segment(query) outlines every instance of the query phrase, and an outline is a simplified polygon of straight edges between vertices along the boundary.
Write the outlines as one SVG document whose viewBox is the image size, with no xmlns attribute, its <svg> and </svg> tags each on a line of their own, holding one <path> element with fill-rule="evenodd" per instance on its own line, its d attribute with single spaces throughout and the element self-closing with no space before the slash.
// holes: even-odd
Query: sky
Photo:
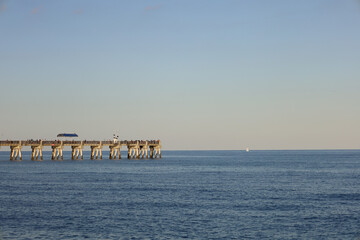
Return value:
<svg viewBox="0 0 360 240">
<path fill-rule="evenodd" d="M 65 0 L 59 1 L 37 0 L 0 0 L 0 139 L 55 139 L 58 132 L 77 133 L 81 139 L 94 140 L 110 139 L 115 132 L 121 140 L 144 139 L 160 139 L 164 150 L 211 150 L 276 149 L 360 149 L 360 0 L 165 0 L 161 1 L 139 0 L 128 1 L 108 0 Z"/>
</svg>

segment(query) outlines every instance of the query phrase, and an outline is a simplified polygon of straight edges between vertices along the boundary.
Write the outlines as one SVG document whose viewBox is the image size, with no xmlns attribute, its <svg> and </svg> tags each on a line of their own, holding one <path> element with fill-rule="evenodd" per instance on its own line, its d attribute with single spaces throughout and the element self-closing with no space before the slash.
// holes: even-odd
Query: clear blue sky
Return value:
<svg viewBox="0 0 360 240">
<path fill-rule="evenodd" d="M 360 0 L 212 0 L 120 1 L 66 0 L 56 1 L 34 0 L 12 1 L 0 0 L 0 139 L 54 138 L 60 132 L 75 132 L 85 139 L 109 139 L 115 132 L 123 139 L 161 139 L 165 149 L 292 149 L 319 149 L 360 148 Z"/>
</svg>

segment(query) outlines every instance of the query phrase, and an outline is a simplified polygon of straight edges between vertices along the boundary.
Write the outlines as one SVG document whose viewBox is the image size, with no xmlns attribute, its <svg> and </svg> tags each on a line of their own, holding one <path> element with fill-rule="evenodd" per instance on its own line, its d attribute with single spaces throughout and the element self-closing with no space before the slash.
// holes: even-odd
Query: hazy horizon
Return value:
<svg viewBox="0 0 360 240">
<path fill-rule="evenodd" d="M 140 1 L 96 1 L 92 0 L 58 1 L 35 0 L 31 1 L 0 1 L 0 140 L 13 139 L 56 139 L 57 134 L 63 132 L 76 132 L 80 139 L 111 139 L 115 132 L 121 140 L 142 139 L 161 139 L 164 150 L 241 150 L 248 147 L 252 150 L 360 149 L 360 93 L 360 72 L 359 68 L 360 50 L 360 2 L 356 0 L 317 0 L 313 1 L 259 0 Z"/>
</svg>

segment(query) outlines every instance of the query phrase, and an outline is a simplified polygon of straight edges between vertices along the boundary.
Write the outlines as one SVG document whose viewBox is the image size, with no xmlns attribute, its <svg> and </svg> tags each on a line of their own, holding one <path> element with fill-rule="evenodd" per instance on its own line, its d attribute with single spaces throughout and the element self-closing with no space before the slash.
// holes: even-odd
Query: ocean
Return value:
<svg viewBox="0 0 360 240">
<path fill-rule="evenodd" d="M 90 160 L 90 152 L 85 152 L 84 161 L 71 161 L 70 152 L 64 152 L 64 161 L 51 161 L 51 152 L 45 152 L 43 162 L 31 162 L 30 152 L 23 153 L 23 160 L 19 162 L 9 162 L 10 151 L 0 151 L 0 239 L 360 239 L 360 150 L 344 150 L 304 151 L 162 151 L 163 159 L 141 160 L 128 160 L 124 154 L 122 160 L 108 160 L 106 154 L 103 160 Z"/>
</svg>

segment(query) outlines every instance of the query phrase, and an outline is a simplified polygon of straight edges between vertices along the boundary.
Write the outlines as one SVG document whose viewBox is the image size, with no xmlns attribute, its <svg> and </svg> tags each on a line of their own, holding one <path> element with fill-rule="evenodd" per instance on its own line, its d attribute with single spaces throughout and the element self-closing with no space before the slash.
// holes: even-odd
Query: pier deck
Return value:
<svg viewBox="0 0 360 240">
<path fill-rule="evenodd" d="M 11 151 L 10 154 L 10 160 L 18 160 L 22 160 L 21 150 L 23 146 L 30 146 L 32 150 L 31 160 L 43 160 L 42 151 L 43 147 L 52 147 L 52 160 L 63 160 L 63 148 L 66 146 L 70 146 L 72 150 L 72 159 L 83 159 L 83 147 L 90 147 L 91 151 L 91 159 L 102 159 L 102 147 L 107 146 L 110 150 L 109 159 L 121 159 L 121 153 L 120 151 L 122 147 L 127 147 L 128 153 L 128 159 L 153 158 L 161 157 L 161 140 L 146 140 L 126 141 L 128 140 L 120 141 L 115 140 L 101 141 L 86 141 L 88 140 L 78 141 L 73 140 L 71 141 L 49 140 L 17 140 L 13 141 L 5 140 L 0 140 L 0 146 L 9 146 Z"/>
</svg>

